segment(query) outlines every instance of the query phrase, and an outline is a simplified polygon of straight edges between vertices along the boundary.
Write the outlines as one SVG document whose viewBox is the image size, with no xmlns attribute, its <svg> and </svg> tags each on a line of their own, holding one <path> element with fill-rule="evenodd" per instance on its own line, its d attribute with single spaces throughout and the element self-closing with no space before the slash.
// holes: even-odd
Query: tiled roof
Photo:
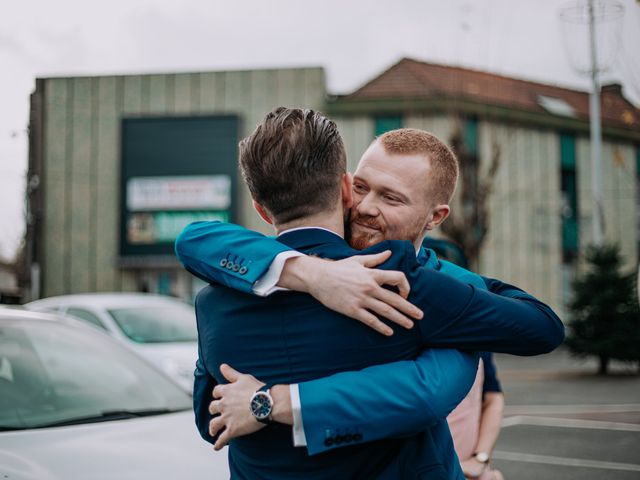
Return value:
<svg viewBox="0 0 640 480">
<path fill-rule="evenodd" d="M 351 94 L 340 98 L 344 101 L 392 100 L 445 97 L 451 99 L 468 100 L 490 105 L 541 113 L 550 113 L 540 103 L 540 96 L 548 97 L 562 101 L 569 105 L 578 119 L 589 120 L 589 92 L 570 89 L 503 76 L 486 72 L 435 64 L 404 58 L 381 74 Z M 640 130 L 640 111 L 624 98 L 619 85 L 603 86 L 601 99 L 603 123 L 628 130 Z"/>
</svg>

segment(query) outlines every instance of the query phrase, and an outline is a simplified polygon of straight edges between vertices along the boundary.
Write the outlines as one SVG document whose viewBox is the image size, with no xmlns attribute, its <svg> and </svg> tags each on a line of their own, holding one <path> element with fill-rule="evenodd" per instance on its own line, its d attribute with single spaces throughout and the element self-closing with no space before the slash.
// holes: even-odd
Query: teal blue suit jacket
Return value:
<svg viewBox="0 0 640 480">
<path fill-rule="evenodd" d="M 367 432 L 367 438 L 375 439 L 414 434 L 429 429 L 442 431 L 434 437 L 441 442 L 444 449 L 448 444 L 449 431 L 445 419 L 465 397 L 476 375 L 477 363 L 469 363 L 468 358 L 455 349 L 425 349 L 414 361 L 403 361 L 374 366 L 357 372 L 345 372 L 321 379 L 300 383 L 299 388 L 305 434 L 310 455 L 328 450 L 326 443 L 326 429 L 340 433 L 340 427 L 345 424 L 362 426 Z M 446 261 L 437 260 L 434 251 L 422 249 L 417 261 L 428 268 L 432 268 L 485 291 L 486 286 L 480 276 Z"/>
<path fill-rule="evenodd" d="M 440 440 L 439 449 L 455 463 L 455 456 L 444 418 L 464 396 L 475 375 L 475 365 L 458 352 L 450 350 L 426 350 L 414 361 L 406 361 L 371 367 L 359 372 L 348 372 L 300 384 L 304 424 L 309 453 L 313 454 L 340 447 L 346 431 L 356 427 L 363 430 L 368 441 L 398 435 L 410 435 L 429 428 L 434 438 Z M 193 224 L 186 229 L 176 243 L 177 254 L 189 271 L 208 281 L 214 281 L 245 292 L 251 292 L 253 283 L 266 271 L 275 255 L 290 248 L 268 238 L 233 225 L 206 222 Z M 525 313 L 537 317 L 532 334 L 530 317 L 523 329 L 524 338 L 513 338 L 513 345 L 491 343 L 491 335 L 481 329 L 478 342 L 444 335 L 434 337 L 434 344 L 442 346 L 448 343 L 465 347 L 492 347 L 518 354 L 540 353 L 554 347 L 562 336 L 562 325 L 550 309 L 518 289 L 498 282 L 487 280 L 447 262 L 439 262 L 431 252 L 422 251 L 419 259 L 423 264 L 457 278 L 479 289 L 484 289 L 488 283 L 502 294 L 535 305 Z M 532 350 L 520 348 L 527 335 L 536 343 Z"/>
<path fill-rule="evenodd" d="M 394 337 L 385 337 L 363 325 L 325 308 L 309 295 L 294 293 L 277 293 L 265 299 L 217 286 L 208 286 L 198 294 L 196 302 L 199 352 L 194 389 L 194 406 L 197 424 L 204 438 L 213 441 L 206 430 L 210 417 L 206 411 L 214 384 L 226 381 L 219 373 L 219 364 L 226 363 L 270 383 L 295 383 L 326 377 L 335 373 L 359 370 L 371 365 L 415 358 L 433 335 L 424 320 L 411 330 L 396 327 Z M 290 427 L 273 425 L 252 435 L 233 439 L 229 451 L 229 463 L 233 478 L 409 478 L 428 472 L 430 478 L 460 478 L 460 471 L 445 424 L 445 449 L 435 442 L 443 435 L 432 435 L 431 431 L 408 437 L 376 439 L 377 431 L 344 418 L 335 431 L 325 431 L 324 445 L 334 447 L 320 455 L 309 456 L 304 448 L 293 448 Z M 407 242 L 385 242 L 374 247 L 369 253 L 390 249 L 395 253 L 382 267 L 404 272 L 413 288 L 409 298 L 425 308 L 430 307 L 426 315 L 435 330 L 450 324 L 470 325 L 483 316 L 487 307 L 486 298 L 476 296 L 469 286 L 454 281 L 434 270 L 421 268 L 417 262 L 413 246 Z M 336 235 L 319 228 L 282 234 L 277 240 L 303 252 L 337 260 L 357 253 Z M 467 354 L 467 378 L 460 379 L 465 386 L 457 385 L 460 399 L 473 380 L 477 359 Z M 441 283 L 448 284 L 451 298 L 459 298 L 461 302 L 439 302 L 435 293 Z M 461 311 L 471 308 L 470 319 L 459 320 Z M 387 388 L 382 388 L 379 400 L 395 394 Z M 458 376 L 454 366 L 447 366 L 452 377 Z M 415 397 L 421 396 L 414 385 Z"/>
</svg>

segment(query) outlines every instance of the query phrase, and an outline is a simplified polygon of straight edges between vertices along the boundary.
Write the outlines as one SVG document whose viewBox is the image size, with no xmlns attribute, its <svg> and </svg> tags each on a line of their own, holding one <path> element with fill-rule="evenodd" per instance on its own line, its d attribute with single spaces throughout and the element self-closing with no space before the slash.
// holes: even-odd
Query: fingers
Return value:
<svg viewBox="0 0 640 480">
<path fill-rule="evenodd" d="M 221 364 L 220 369 L 220 371 L 225 378 L 227 380 L 231 383 L 236 382 L 241 374 L 241 373 L 237 371 L 230 366 L 226 364 Z"/>
<path fill-rule="evenodd" d="M 383 288 L 381 288 L 376 294 L 374 298 L 388 305 L 391 309 L 396 311 L 403 316 L 412 317 L 407 320 L 421 320 L 424 314 L 421 309 L 420 309 L 399 295 L 393 292 Z M 377 311 L 375 312 L 391 320 L 394 319 Z"/>
<path fill-rule="evenodd" d="M 214 387 L 212 394 L 214 398 L 222 398 L 224 389 L 224 385 L 216 385 L 216 387 Z"/>
<path fill-rule="evenodd" d="M 225 427 L 224 423 L 221 417 L 217 417 L 213 418 L 209 423 L 209 433 L 212 437 L 216 436 L 217 433 Z"/>
<path fill-rule="evenodd" d="M 218 451 L 220 450 L 229 443 L 230 437 L 228 430 L 224 430 L 218 438 L 214 446 L 214 450 Z"/>
<path fill-rule="evenodd" d="M 386 250 L 382 252 L 377 254 L 357 256 L 357 255 L 350 258 L 364 266 L 370 268 L 377 266 L 384 262 L 390 257 L 392 252 L 390 250 Z"/>
<path fill-rule="evenodd" d="M 396 271 L 374 270 L 374 277 L 379 285 L 385 285 L 394 286 L 398 288 L 400 296 L 407 298 L 410 292 L 410 285 L 404 273 Z"/>
<path fill-rule="evenodd" d="M 408 318 L 399 312 L 394 308 L 385 302 L 375 299 L 369 299 L 367 307 L 370 311 L 395 323 L 403 327 L 408 329 L 412 328 L 414 323 Z"/>
<path fill-rule="evenodd" d="M 393 330 L 383 322 L 379 320 L 376 316 L 364 309 L 359 309 L 352 317 L 380 333 L 386 336 L 390 336 L 393 335 Z"/>
<path fill-rule="evenodd" d="M 215 415 L 221 413 L 221 402 L 219 401 L 214 401 L 210 402 L 208 410 L 211 415 Z"/>
</svg>

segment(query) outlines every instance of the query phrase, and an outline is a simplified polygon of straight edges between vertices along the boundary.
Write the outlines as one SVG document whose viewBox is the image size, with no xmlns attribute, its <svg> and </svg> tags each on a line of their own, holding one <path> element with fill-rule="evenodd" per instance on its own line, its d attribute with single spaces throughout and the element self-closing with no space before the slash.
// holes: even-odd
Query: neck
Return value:
<svg viewBox="0 0 640 480">
<path fill-rule="evenodd" d="M 413 244 L 416 251 L 416 252 L 420 252 L 419 251 L 426 236 L 427 235 L 421 235 L 415 240 L 414 240 Z"/>
<path fill-rule="evenodd" d="M 286 223 L 274 224 L 274 227 L 278 235 L 287 230 L 295 228 L 308 227 L 321 227 L 332 231 L 344 238 L 344 215 L 341 209 L 333 212 L 323 212 Z"/>
</svg>

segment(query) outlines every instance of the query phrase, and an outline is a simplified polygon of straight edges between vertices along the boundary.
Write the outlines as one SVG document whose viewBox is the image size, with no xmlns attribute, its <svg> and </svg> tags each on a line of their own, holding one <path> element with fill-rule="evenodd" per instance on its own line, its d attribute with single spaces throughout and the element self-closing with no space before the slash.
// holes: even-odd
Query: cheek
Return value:
<svg viewBox="0 0 640 480">
<path fill-rule="evenodd" d="M 365 200 L 370 201 L 371 201 L 375 198 L 375 194 L 373 192 L 369 191 L 360 191 L 352 190 L 354 204 L 358 204 Z"/>
<path fill-rule="evenodd" d="M 404 226 L 405 221 L 404 221 L 403 217 L 397 209 L 397 208 L 387 206 L 380 210 L 380 214 L 384 219 L 385 225 L 387 226 L 387 230 L 392 231 L 396 231 L 401 230 Z"/>
<path fill-rule="evenodd" d="M 383 213 L 389 236 L 393 236 L 395 238 L 406 239 L 415 236 L 415 231 L 421 223 L 420 216 L 415 214 L 417 213 L 409 209 L 401 208 L 388 208 Z"/>
</svg>

